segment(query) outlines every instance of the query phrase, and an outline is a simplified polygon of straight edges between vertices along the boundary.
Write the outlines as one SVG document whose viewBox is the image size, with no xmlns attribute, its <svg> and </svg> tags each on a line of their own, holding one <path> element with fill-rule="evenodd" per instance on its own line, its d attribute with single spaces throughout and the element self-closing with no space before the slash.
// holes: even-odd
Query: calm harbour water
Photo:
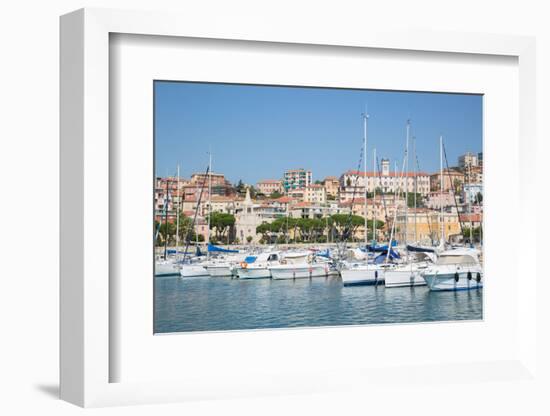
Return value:
<svg viewBox="0 0 550 416">
<path fill-rule="evenodd" d="M 390 288 L 367 286 L 344 287 L 339 277 L 289 280 L 274 280 L 268 279 L 244 280 L 219 277 L 182 279 L 175 277 L 155 277 L 155 333 L 194 331 L 242 330 L 247 329 L 327 326 L 346 325 L 482 319 L 482 290 L 451 292 L 430 292 L 426 286 L 410 288 Z"/>
</svg>

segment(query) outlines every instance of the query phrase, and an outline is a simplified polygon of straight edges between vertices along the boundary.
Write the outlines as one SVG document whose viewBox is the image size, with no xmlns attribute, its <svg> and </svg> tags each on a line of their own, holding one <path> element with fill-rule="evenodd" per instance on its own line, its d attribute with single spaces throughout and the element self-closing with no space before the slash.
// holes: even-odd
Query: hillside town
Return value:
<svg viewBox="0 0 550 416">
<path fill-rule="evenodd" d="M 395 236 L 396 240 L 432 243 L 437 240 L 442 219 L 448 242 L 472 238 L 479 241 L 483 214 L 483 154 L 467 152 L 459 157 L 456 165 L 435 173 L 419 172 L 399 172 L 395 162 L 392 170 L 390 159 L 381 159 L 378 168 L 369 172 L 349 170 L 337 176 L 329 176 L 314 181 L 313 171 L 303 168 L 287 169 L 280 178 L 265 178 L 252 185 L 239 180 L 234 184 L 222 173 L 193 173 L 189 179 L 177 176 L 156 178 L 154 199 L 155 225 L 159 231 L 156 244 L 163 244 L 166 233 L 169 240 L 175 236 L 175 223 L 179 225 L 180 240 L 187 238 L 199 242 L 207 240 L 221 244 L 265 244 L 298 242 L 329 243 L 338 238 L 338 223 L 351 217 L 360 217 L 349 238 L 353 241 L 372 239 L 383 241 L 389 238 L 391 223 L 395 217 Z M 369 223 L 367 237 L 363 223 L 365 212 Z M 193 223 L 193 230 L 185 229 Z"/>
</svg>

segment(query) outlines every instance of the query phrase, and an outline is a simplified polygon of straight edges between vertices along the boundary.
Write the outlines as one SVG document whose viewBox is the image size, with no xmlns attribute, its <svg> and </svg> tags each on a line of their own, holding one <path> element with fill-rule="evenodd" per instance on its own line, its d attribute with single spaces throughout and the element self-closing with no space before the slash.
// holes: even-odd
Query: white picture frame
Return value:
<svg viewBox="0 0 550 416">
<path fill-rule="evenodd" d="M 110 93 L 109 60 L 110 34 L 162 36 L 309 45 L 330 45 L 335 48 L 367 48 L 432 52 L 443 54 L 498 55 L 517 58 L 519 71 L 519 146 L 518 213 L 526 212 L 536 193 L 528 174 L 529 163 L 535 151 L 535 43 L 533 38 L 501 35 L 388 31 L 364 28 L 337 33 L 325 30 L 282 30 L 275 24 L 236 29 L 222 20 L 208 27 L 188 16 L 160 13 L 89 9 L 83 9 L 61 17 L 61 389 L 61 398 L 84 407 L 191 400 L 199 398 L 240 397 L 268 394 L 333 391 L 351 388 L 371 388 L 375 383 L 388 383 L 399 377 L 407 385 L 459 378 L 467 382 L 478 383 L 483 380 L 527 380 L 536 376 L 536 282 L 517 286 L 517 338 L 517 344 L 506 357 L 497 360 L 468 363 L 442 362 L 436 366 L 420 362 L 413 368 L 367 367 L 368 371 L 345 366 L 295 374 L 287 371 L 252 380 L 241 379 L 235 374 L 220 374 L 219 381 L 195 376 L 174 381 L 113 382 L 111 368 L 119 358 L 111 346 L 113 337 L 117 336 L 110 324 L 112 311 L 116 309 L 111 294 L 116 291 L 109 279 L 111 272 L 110 250 L 115 242 L 110 237 L 110 173 L 114 168 L 110 153 L 109 97 Z M 519 249 L 517 262 L 522 261 L 523 272 L 537 277 L 533 251 Z M 536 240 L 535 228 L 525 226 L 521 244 Z M 519 215 L 519 227 L 534 221 L 532 215 Z M 294 331 L 302 338 L 319 336 L 320 332 Z M 326 335 L 335 329 L 323 329 Z M 285 386 L 277 391 L 274 385 Z M 318 377 L 324 373 L 331 376 Z"/>
</svg>

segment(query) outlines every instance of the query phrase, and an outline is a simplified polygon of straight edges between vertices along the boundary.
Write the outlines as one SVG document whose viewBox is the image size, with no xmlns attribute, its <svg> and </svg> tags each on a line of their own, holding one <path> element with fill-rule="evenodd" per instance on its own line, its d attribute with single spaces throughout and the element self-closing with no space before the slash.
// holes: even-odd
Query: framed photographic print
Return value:
<svg viewBox="0 0 550 416">
<path fill-rule="evenodd" d="M 211 83 L 154 81 L 155 134 L 155 333 L 325 326 L 482 319 L 483 152 L 482 139 L 482 95 L 384 91 Z M 361 115 L 362 102 L 370 105 Z"/>
<path fill-rule="evenodd" d="M 235 35 L 229 26 L 204 27 L 187 16 L 86 9 L 61 17 L 61 187 L 62 191 L 61 330 L 61 396 L 81 406 L 93 406 L 327 391 L 374 391 L 382 397 L 426 385 L 437 392 L 450 382 L 480 383 L 531 379 L 535 366 L 535 285 L 516 285 L 518 272 L 537 274 L 528 245 L 536 231 L 529 226 L 505 263 L 501 253 L 510 252 L 510 240 L 502 237 L 512 216 L 520 227 L 529 220 L 522 214 L 533 191 L 527 173 L 533 147 L 521 144 L 534 143 L 534 46 L 529 37 L 370 31 L 336 33 L 314 30 L 305 35 L 297 28 L 283 32 L 271 25 Z"/>
</svg>

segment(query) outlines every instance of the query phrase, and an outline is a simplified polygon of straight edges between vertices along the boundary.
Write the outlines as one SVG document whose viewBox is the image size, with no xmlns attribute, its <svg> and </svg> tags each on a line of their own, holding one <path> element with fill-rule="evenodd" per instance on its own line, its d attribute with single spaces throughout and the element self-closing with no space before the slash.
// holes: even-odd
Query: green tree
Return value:
<svg viewBox="0 0 550 416">
<path fill-rule="evenodd" d="M 481 238 L 481 227 L 473 227 L 472 230 L 472 235 L 473 241 L 471 242 L 480 242 Z M 463 226 L 462 233 L 463 238 L 467 241 L 470 242 L 470 227 L 468 226 Z"/>
<path fill-rule="evenodd" d="M 409 208 L 414 208 L 415 200 L 415 193 L 408 193 L 407 198 L 407 204 Z M 424 205 L 424 199 L 421 193 L 416 193 L 416 206 L 419 207 L 423 207 Z"/>
<path fill-rule="evenodd" d="M 179 240 L 182 245 L 187 241 L 195 241 L 197 237 L 195 231 L 192 226 L 193 219 L 184 215 L 183 213 L 180 213 L 179 222 Z"/>
<path fill-rule="evenodd" d="M 270 225 L 270 231 L 273 236 L 277 235 L 278 240 L 283 243 L 289 239 L 289 230 L 295 229 L 297 219 L 289 217 L 280 217 L 273 221 Z"/>
<path fill-rule="evenodd" d="M 283 196 L 284 195 L 279 192 L 279 191 L 275 191 L 270 194 L 270 198 L 275 199 L 277 199 Z"/>
<path fill-rule="evenodd" d="M 249 244 L 252 242 L 253 238 L 252 236 L 247 236 L 246 239 Z"/>
<path fill-rule="evenodd" d="M 459 179 L 455 178 L 453 182 L 454 190 L 456 193 L 461 192 L 462 188 L 462 183 Z"/>
<path fill-rule="evenodd" d="M 364 217 L 356 215 L 342 214 L 333 214 L 329 219 L 329 224 L 335 229 L 340 240 L 352 240 L 357 228 L 364 225 Z"/>
<path fill-rule="evenodd" d="M 210 229 L 215 230 L 215 241 L 222 241 L 228 237 L 230 229 L 234 226 L 235 222 L 235 217 L 231 214 L 220 212 L 212 212 L 210 216 Z"/>
<path fill-rule="evenodd" d="M 244 194 L 245 190 L 245 186 L 242 180 L 240 178 L 239 181 L 234 185 L 235 191 L 239 194 Z"/>
<path fill-rule="evenodd" d="M 159 235 L 156 242 L 161 243 L 158 245 L 164 245 L 167 239 L 169 245 L 175 244 L 176 225 L 172 222 L 166 222 L 168 223 L 161 222 L 159 230 Z"/>
<path fill-rule="evenodd" d="M 272 240 L 272 228 L 270 223 L 264 222 L 263 223 L 256 227 L 256 233 L 258 234 L 262 234 L 261 243 L 268 242 Z"/>
</svg>

